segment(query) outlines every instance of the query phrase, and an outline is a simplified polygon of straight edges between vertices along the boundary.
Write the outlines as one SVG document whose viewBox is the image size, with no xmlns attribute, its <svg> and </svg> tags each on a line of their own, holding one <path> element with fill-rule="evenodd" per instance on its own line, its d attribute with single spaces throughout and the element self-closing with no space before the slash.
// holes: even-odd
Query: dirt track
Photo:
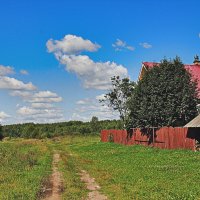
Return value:
<svg viewBox="0 0 200 200">
<path fill-rule="evenodd" d="M 90 190 L 90 192 L 89 192 L 87 200 L 107 200 L 107 197 L 99 192 L 98 190 L 100 189 L 100 186 L 96 183 L 94 178 L 91 178 L 89 174 L 84 170 L 82 170 L 80 176 L 81 174 L 81 179 L 84 183 L 85 182 L 86 185 L 88 190 Z"/>
<path fill-rule="evenodd" d="M 53 161 L 52 166 L 53 172 L 51 178 L 51 192 L 48 193 L 45 198 L 42 199 L 44 200 L 61 200 L 62 181 L 62 175 L 58 170 L 58 164 L 60 160 L 60 154 L 56 153 L 53 156 Z"/>
</svg>

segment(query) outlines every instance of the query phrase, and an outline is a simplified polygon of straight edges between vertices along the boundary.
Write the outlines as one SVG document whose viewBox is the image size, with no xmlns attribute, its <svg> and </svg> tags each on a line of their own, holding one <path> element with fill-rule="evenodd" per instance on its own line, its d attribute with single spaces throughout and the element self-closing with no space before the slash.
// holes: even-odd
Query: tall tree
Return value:
<svg viewBox="0 0 200 200">
<path fill-rule="evenodd" d="M 90 122 L 91 126 L 93 132 L 98 132 L 100 128 L 99 125 L 98 120 L 99 122 L 98 117 L 94 116 L 93 116 Z"/>
<path fill-rule="evenodd" d="M 107 93 L 104 97 L 106 98 L 99 101 L 102 103 L 102 102 L 106 104 L 114 110 L 118 111 L 119 113 L 120 118 L 122 121 L 124 125 L 126 125 L 128 121 L 129 113 L 129 111 L 127 103 L 133 92 L 134 91 L 135 83 L 128 78 L 119 79 L 121 78 L 119 76 L 115 76 L 111 78 L 112 86 L 112 88 L 109 93 Z"/>
<path fill-rule="evenodd" d="M 129 107 L 131 111 L 130 115 L 132 127 L 150 127 L 173 126 L 182 126 L 192 119 L 197 115 L 197 86 L 196 82 L 192 80 L 191 74 L 185 69 L 183 64 L 177 56 L 175 59 L 171 60 L 166 59 L 162 60 L 159 66 L 155 66 L 144 74 L 143 78 L 139 81 L 134 93 L 131 98 L 129 102 Z"/>
</svg>

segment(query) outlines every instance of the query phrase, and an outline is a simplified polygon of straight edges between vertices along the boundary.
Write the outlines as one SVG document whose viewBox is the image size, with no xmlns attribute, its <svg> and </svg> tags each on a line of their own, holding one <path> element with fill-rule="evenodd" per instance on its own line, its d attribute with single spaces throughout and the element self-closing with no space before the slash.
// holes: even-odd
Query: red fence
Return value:
<svg viewBox="0 0 200 200">
<path fill-rule="evenodd" d="M 126 130 L 102 130 L 101 133 L 101 140 L 102 142 L 106 142 L 113 141 L 113 142 L 126 145 L 139 144 L 146 146 L 152 146 L 164 149 L 188 149 L 195 150 L 195 136 L 192 129 L 179 127 L 174 128 L 172 127 L 164 127 L 157 130 L 149 129 L 143 130 L 137 129 L 133 129 L 133 131 L 130 137 Z"/>
</svg>

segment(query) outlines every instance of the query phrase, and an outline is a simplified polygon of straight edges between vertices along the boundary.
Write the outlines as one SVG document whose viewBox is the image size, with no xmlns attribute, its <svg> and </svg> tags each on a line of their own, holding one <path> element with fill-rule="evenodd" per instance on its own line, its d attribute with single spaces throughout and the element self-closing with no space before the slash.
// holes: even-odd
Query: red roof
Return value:
<svg viewBox="0 0 200 200">
<path fill-rule="evenodd" d="M 186 64 L 184 65 L 186 70 L 188 70 L 191 74 L 193 78 L 193 80 L 197 80 L 199 92 L 200 90 L 200 65 L 196 65 L 194 64 L 190 65 Z M 142 64 L 148 69 L 154 67 L 155 65 L 159 65 L 161 63 L 151 62 L 143 62 Z"/>
<path fill-rule="evenodd" d="M 146 66 L 144 67 L 151 68 L 155 66 L 160 64 L 161 63 L 153 62 L 143 62 L 142 64 Z"/>
</svg>

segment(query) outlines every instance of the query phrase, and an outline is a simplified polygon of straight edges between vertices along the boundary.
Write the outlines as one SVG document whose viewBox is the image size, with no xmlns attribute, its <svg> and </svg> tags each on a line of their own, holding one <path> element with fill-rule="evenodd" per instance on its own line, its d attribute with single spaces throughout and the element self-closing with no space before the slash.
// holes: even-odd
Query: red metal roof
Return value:
<svg viewBox="0 0 200 200">
<path fill-rule="evenodd" d="M 199 91 L 200 89 L 200 65 L 185 65 L 185 67 L 191 74 L 193 78 L 193 80 L 197 80 L 198 88 Z"/>
<path fill-rule="evenodd" d="M 186 64 L 184 65 L 186 70 L 188 70 L 191 74 L 193 78 L 193 80 L 197 80 L 198 86 L 199 91 L 200 89 L 200 65 L 196 65 L 192 64 L 193 65 Z M 154 67 L 155 65 L 159 65 L 161 63 L 151 62 L 143 62 L 142 64 L 148 69 Z"/>
<path fill-rule="evenodd" d="M 153 62 L 143 62 L 142 64 L 146 66 L 144 67 L 151 68 L 155 66 L 160 64 L 161 63 Z"/>
</svg>

